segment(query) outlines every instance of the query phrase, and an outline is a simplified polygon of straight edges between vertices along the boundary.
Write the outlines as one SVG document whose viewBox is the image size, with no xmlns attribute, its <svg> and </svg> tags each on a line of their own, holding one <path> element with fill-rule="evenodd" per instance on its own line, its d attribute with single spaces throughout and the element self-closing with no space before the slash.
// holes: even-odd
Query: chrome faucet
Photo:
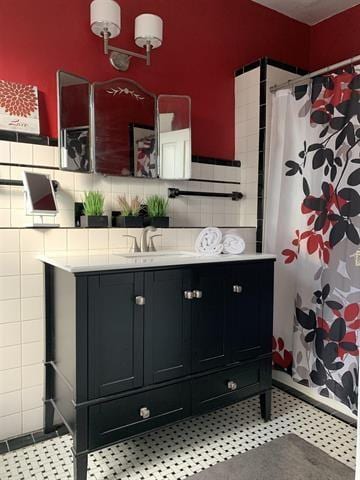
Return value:
<svg viewBox="0 0 360 480">
<path fill-rule="evenodd" d="M 143 252 L 148 252 L 149 250 L 149 245 L 147 237 L 149 231 L 150 232 L 155 232 L 156 230 L 156 228 L 152 226 L 148 226 L 143 229 L 140 240 L 140 251 Z"/>
</svg>

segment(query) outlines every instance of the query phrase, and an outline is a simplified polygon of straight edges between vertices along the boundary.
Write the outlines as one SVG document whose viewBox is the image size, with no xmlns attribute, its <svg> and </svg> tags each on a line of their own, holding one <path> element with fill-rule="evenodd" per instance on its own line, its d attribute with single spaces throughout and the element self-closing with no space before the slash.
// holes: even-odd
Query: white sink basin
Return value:
<svg viewBox="0 0 360 480">
<path fill-rule="evenodd" d="M 192 257 L 196 256 L 196 252 L 176 251 L 158 251 L 154 252 L 145 252 L 123 253 L 115 253 L 115 255 L 125 258 L 142 259 L 160 259 L 166 257 L 172 257 L 176 258 L 183 257 Z"/>
</svg>

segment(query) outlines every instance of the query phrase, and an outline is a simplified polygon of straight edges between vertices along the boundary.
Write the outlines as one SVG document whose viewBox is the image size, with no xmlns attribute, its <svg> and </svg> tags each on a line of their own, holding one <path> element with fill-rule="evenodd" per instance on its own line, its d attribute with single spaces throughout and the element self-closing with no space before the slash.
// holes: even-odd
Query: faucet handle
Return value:
<svg viewBox="0 0 360 480">
<path fill-rule="evenodd" d="M 136 236 L 130 235 L 122 235 L 123 237 L 132 238 L 133 240 L 132 246 L 130 248 L 129 252 L 132 253 L 140 252 L 140 248 L 139 248 Z"/>
<path fill-rule="evenodd" d="M 150 237 L 149 244 L 149 251 L 155 252 L 156 250 L 156 248 L 154 244 L 154 240 L 153 239 L 157 237 L 161 237 L 163 235 L 161 234 L 156 234 L 158 235 L 154 235 Z"/>
</svg>

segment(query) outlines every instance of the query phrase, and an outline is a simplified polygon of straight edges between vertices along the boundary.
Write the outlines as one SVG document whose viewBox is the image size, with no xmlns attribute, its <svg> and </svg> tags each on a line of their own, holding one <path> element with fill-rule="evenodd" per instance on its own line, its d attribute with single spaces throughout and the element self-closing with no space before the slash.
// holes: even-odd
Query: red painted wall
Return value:
<svg viewBox="0 0 360 480">
<path fill-rule="evenodd" d="M 360 54 L 360 5 L 321 22 L 311 28 L 310 55 L 310 69 L 315 70 Z"/>
<path fill-rule="evenodd" d="M 310 32 L 309 27 L 248 0 L 118 0 L 122 8 L 122 34 L 112 42 L 124 48 L 136 48 L 133 41 L 134 18 L 139 14 L 147 11 L 161 15 L 164 21 L 164 44 L 152 54 L 152 66 L 148 67 L 134 59 L 129 70 L 125 75 L 139 82 L 146 88 L 157 93 L 173 93 L 190 95 L 192 99 L 193 150 L 195 154 L 233 159 L 234 153 L 234 95 L 233 70 L 262 56 L 267 56 L 306 68 L 308 63 Z M 56 113 L 56 90 L 55 73 L 58 68 L 87 77 L 92 81 L 110 79 L 118 75 L 103 54 L 100 39 L 92 34 L 89 27 L 89 0 L 0 0 L 1 23 L 0 36 L 0 78 L 9 80 L 37 85 L 41 93 L 41 133 L 57 136 Z"/>
</svg>

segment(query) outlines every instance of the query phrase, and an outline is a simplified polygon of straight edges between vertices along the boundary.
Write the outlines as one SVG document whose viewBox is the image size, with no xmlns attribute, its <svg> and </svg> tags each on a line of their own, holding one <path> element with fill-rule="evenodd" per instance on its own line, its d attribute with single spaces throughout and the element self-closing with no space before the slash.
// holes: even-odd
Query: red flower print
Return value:
<svg viewBox="0 0 360 480">
<path fill-rule="evenodd" d="M 37 108 L 37 101 L 33 86 L 25 85 L 0 80 L 0 107 L 4 108 L 6 112 L 12 115 L 24 117 L 30 116 Z"/>
</svg>

